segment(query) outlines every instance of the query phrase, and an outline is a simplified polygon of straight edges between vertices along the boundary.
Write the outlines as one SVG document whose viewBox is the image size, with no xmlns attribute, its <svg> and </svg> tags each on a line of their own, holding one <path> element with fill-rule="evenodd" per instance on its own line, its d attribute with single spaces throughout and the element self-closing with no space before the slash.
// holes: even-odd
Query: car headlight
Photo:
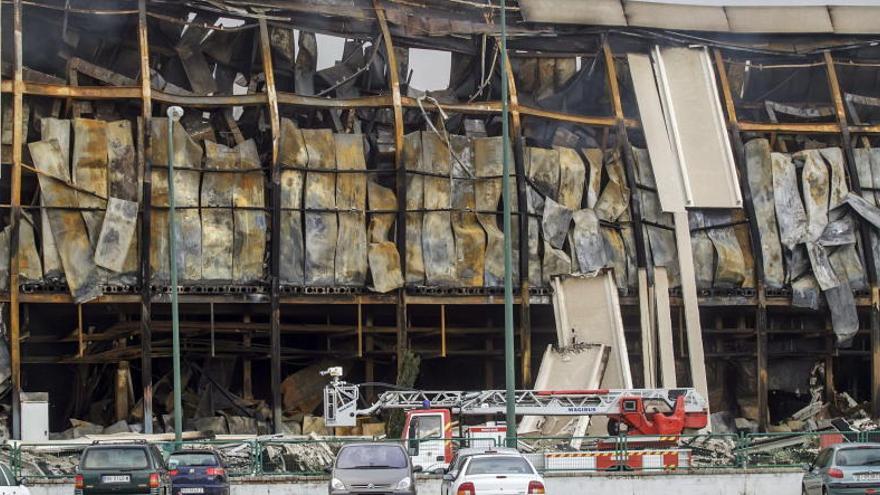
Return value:
<svg viewBox="0 0 880 495">
<path fill-rule="evenodd" d="M 330 483 L 331 489 L 338 490 L 345 490 L 345 487 L 344 483 L 340 480 L 336 478 L 332 478 Z"/>
<path fill-rule="evenodd" d="M 409 489 L 412 485 L 412 481 L 410 477 L 405 477 L 399 481 L 396 487 L 397 490 L 405 490 Z"/>
</svg>

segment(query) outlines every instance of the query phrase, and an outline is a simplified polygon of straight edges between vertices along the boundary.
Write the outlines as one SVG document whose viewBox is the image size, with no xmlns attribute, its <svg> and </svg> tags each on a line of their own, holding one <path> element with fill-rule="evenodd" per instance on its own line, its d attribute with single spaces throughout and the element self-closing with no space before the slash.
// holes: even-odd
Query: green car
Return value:
<svg viewBox="0 0 880 495">
<path fill-rule="evenodd" d="M 171 483 L 163 457 L 157 447 L 144 442 L 96 442 L 85 448 L 81 455 L 75 478 L 75 495 L 103 494 L 136 494 L 171 495 Z"/>
</svg>

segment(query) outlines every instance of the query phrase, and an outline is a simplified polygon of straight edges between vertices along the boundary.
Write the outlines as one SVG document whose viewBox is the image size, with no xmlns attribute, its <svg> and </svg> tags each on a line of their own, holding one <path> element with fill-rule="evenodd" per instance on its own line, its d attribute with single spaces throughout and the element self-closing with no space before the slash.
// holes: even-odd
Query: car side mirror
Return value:
<svg viewBox="0 0 880 495">
<path fill-rule="evenodd" d="M 332 474 L 333 467 L 331 466 L 325 466 L 323 469 L 324 472 L 328 474 Z"/>
<path fill-rule="evenodd" d="M 423 466 L 419 465 L 416 465 L 415 467 L 414 465 L 412 471 L 415 473 L 419 473 L 423 471 Z"/>
<path fill-rule="evenodd" d="M 804 463 L 800 466 L 803 470 L 808 472 L 812 470 L 812 465 L 808 463 Z"/>
<path fill-rule="evenodd" d="M 454 475 L 447 473 L 448 474 L 444 474 L 442 479 L 445 481 L 454 481 L 455 479 Z"/>
</svg>

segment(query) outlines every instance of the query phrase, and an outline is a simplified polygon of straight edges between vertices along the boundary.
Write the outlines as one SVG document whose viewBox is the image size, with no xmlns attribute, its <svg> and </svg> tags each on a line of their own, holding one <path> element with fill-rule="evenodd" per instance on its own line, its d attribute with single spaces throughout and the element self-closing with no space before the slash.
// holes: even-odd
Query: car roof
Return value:
<svg viewBox="0 0 880 495">
<path fill-rule="evenodd" d="M 212 454 L 216 455 L 217 453 L 215 450 L 206 448 L 202 448 L 198 449 L 183 449 L 172 452 L 170 455 L 185 454 Z"/>
<path fill-rule="evenodd" d="M 475 454 L 468 457 L 517 457 L 525 459 L 525 456 L 524 456 L 518 452 L 485 452 L 483 453 Z"/>
<path fill-rule="evenodd" d="M 87 446 L 85 450 L 98 449 L 123 448 L 138 448 L 147 449 L 151 445 L 144 443 L 96 443 L 91 445 Z"/>
<path fill-rule="evenodd" d="M 503 453 L 518 453 L 517 449 L 506 447 L 487 447 L 483 448 L 471 447 L 469 448 L 463 448 L 458 450 L 457 455 L 460 456 L 468 456 L 480 454 Z"/>
<path fill-rule="evenodd" d="M 846 442 L 830 446 L 836 450 L 840 450 L 856 448 L 880 448 L 880 443 L 874 442 Z"/>
<path fill-rule="evenodd" d="M 404 449 L 399 443 L 395 442 L 351 442 L 343 445 L 342 448 L 355 447 L 369 447 L 392 446 Z"/>
</svg>

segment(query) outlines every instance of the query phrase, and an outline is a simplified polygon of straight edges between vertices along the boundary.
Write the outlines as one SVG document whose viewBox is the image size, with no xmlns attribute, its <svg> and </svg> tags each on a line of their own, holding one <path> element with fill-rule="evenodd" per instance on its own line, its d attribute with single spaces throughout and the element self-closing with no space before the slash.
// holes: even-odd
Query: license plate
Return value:
<svg viewBox="0 0 880 495">
<path fill-rule="evenodd" d="M 181 488 L 178 493 L 185 494 L 199 494 L 204 493 L 204 488 L 200 487 L 189 487 L 185 488 Z"/>
<path fill-rule="evenodd" d="M 105 475 L 101 478 L 103 483 L 126 483 L 130 482 L 130 475 Z"/>
<path fill-rule="evenodd" d="M 880 481 L 880 473 L 856 473 L 855 477 L 857 481 Z"/>
</svg>

